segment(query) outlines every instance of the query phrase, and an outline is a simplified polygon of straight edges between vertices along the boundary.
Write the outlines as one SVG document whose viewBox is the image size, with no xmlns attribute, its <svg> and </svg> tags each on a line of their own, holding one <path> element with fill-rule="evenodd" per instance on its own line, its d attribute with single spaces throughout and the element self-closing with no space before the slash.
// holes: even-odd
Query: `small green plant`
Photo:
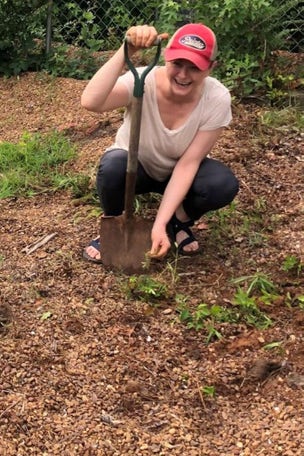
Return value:
<svg viewBox="0 0 304 456">
<path fill-rule="evenodd" d="M 160 301 L 168 297 L 169 292 L 168 288 L 166 284 L 160 281 L 155 279 L 148 275 L 133 275 L 129 277 L 127 282 L 124 286 L 125 289 L 129 298 L 138 299 L 142 301 L 147 302 L 152 304 L 156 304 Z"/>
<path fill-rule="evenodd" d="M 304 295 L 300 295 L 290 296 L 292 295 L 288 292 L 286 296 L 285 303 L 289 308 L 295 307 L 299 307 L 300 309 L 304 309 Z"/>
<path fill-rule="evenodd" d="M 304 309 L 304 295 L 298 295 L 300 296 L 296 296 L 296 302 L 298 302 L 298 305 L 300 309 Z"/>
<path fill-rule="evenodd" d="M 214 398 L 216 393 L 216 389 L 215 386 L 211 385 L 210 386 L 206 385 L 206 386 L 201 387 L 201 391 L 205 396 L 209 397 Z"/>
<path fill-rule="evenodd" d="M 179 316 L 179 320 L 187 325 L 188 329 L 193 329 L 196 331 L 204 330 L 207 332 L 206 341 L 208 343 L 212 340 L 216 339 L 220 339 L 222 335 L 216 328 L 216 324 L 220 322 L 224 322 L 231 321 L 231 314 L 229 310 L 224 307 L 216 305 L 208 306 L 208 304 L 204 303 L 199 304 L 194 310 L 190 310 L 190 309 L 185 302 L 182 302 L 177 309 Z"/>
<path fill-rule="evenodd" d="M 54 131 L 45 135 L 24 133 L 20 141 L 15 144 L 7 142 L 0 143 L 0 173 L 1 177 L 0 186 L 0 199 L 8 197 L 21 195 L 28 196 L 44 191 L 52 189 L 66 188 L 72 186 L 77 193 L 76 188 L 84 184 L 84 177 L 76 176 L 68 176 L 65 170 L 65 165 L 76 156 L 76 149 L 63 134 Z"/>
<path fill-rule="evenodd" d="M 245 293 L 249 296 L 254 292 L 262 292 L 262 291 L 270 293 L 276 291 L 276 285 L 269 279 L 267 275 L 259 271 L 254 274 L 237 278 L 232 280 L 232 283 L 237 284 L 246 283 L 247 289 Z"/>
<path fill-rule="evenodd" d="M 225 66 L 226 72 L 221 79 L 226 86 L 238 96 L 238 99 L 249 95 L 257 89 L 262 87 L 262 82 L 258 80 L 258 76 L 259 62 L 256 58 L 257 57 L 247 54 L 242 57 L 237 59 L 233 58 L 228 60 Z M 252 76 L 256 73 L 256 77 Z"/>
<path fill-rule="evenodd" d="M 272 320 L 264 313 L 260 310 L 258 306 L 256 301 L 256 297 L 252 296 L 249 296 L 248 290 L 244 290 L 239 287 L 232 300 L 232 304 L 239 310 L 236 312 L 239 321 L 243 321 L 250 326 L 258 327 L 256 328 L 261 329 L 265 329 L 272 325 Z"/>
<path fill-rule="evenodd" d="M 298 277 L 304 268 L 304 265 L 299 258 L 294 255 L 288 255 L 284 260 L 282 266 L 282 270 Z"/>
</svg>

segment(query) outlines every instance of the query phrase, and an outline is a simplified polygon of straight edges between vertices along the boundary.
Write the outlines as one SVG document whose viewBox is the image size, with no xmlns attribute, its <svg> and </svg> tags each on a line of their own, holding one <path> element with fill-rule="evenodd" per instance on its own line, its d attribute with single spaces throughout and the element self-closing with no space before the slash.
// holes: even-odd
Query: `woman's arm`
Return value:
<svg viewBox="0 0 304 456">
<path fill-rule="evenodd" d="M 89 111 L 102 112 L 112 110 L 127 105 L 129 101 L 129 94 L 127 88 L 124 84 L 117 81 L 123 70 L 125 62 L 124 49 L 124 44 L 118 50 L 96 73 L 89 82 L 84 90 L 81 99 L 81 105 Z M 156 29 L 147 25 L 131 27 L 126 34 L 129 40 L 128 49 L 129 58 L 133 56 L 138 49 L 151 47 L 158 35 Z"/>
<path fill-rule="evenodd" d="M 170 247 L 170 243 L 166 234 L 166 227 L 172 216 L 181 205 L 194 179 L 201 162 L 209 153 L 222 132 L 223 128 L 219 128 L 211 131 L 199 131 L 189 147 L 176 164 L 169 182 L 164 193 L 161 203 L 159 207 L 152 231 L 152 242 L 151 255 L 158 257 L 164 256 Z"/>
<path fill-rule="evenodd" d="M 81 98 L 81 105 L 89 111 L 98 112 L 102 112 L 115 109 L 119 107 L 124 106 L 128 103 L 129 95 L 127 88 L 124 84 L 117 82 L 118 77 L 121 75 L 124 65 L 124 53 L 123 46 L 121 46 L 111 59 L 106 62 L 95 74 L 84 89 Z"/>
</svg>

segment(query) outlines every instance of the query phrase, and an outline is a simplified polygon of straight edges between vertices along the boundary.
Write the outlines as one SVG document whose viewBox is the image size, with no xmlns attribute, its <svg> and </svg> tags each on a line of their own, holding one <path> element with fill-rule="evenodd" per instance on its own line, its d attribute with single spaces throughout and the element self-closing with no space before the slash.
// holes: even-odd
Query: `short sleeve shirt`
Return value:
<svg viewBox="0 0 304 456">
<path fill-rule="evenodd" d="M 227 126 L 232 119 L 230 94 L 227 88 L 215 78 L 209 76 L 205 79 L 201 97 L 198 103 L 183 125 L 173 130 L 166 128 L 161 119 L 158 107 L 156 93 L 155 68 L 146 76 L 143 101 L 138 158 L 147 173 L 153 178 L 159 181 L 164 181 L 172 172 L 178 160 L 188 148 L 198 131 L 208 131 Z M 128 150 L 129 144 L 131 103 L 125 111 L 123 123 L 117 132 L 114 144 L 107 150 L 117 148 Z M 119 78 L 128 88 L 131 101 L 134 85 L 134 75 L 129 71 Z M 136 68 L 140 75 L 145 67 Z"/>
</svg>

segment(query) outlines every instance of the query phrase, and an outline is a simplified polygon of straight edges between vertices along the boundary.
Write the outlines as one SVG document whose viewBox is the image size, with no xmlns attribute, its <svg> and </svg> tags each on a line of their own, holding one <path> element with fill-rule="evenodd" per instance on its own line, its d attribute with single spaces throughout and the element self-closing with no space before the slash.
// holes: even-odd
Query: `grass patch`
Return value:
<svg viewBox="0 0 304 456">
<path fill-rule="evenodd" d="M 78 184 L 83 187 L 84 176 L 69 176 L 65 169 L 66 164 L 76 157 L 76 149 L 66 137 L 61 133 L 54 131 L 45 135 L 37 134 L 24 133 L 20 141 L 16 144 L 5 142 L 0 142 L 0 199 L 15 196 L 30 196 L 44 191 L 70 187 L 74 190 L 78 191 Z"/>
<path fill-rule="evenodd" d="M 293 107 L 289 107 L 281 109 L 274 109 L 263 112 L 260 117 L 260 121 L 263 126 L 272 128 L 277 129 L 290 131 L 292 129 L 295 131 L 302 131 L 304 127 L 304 116 L 302 111 Z"/>
</svg>

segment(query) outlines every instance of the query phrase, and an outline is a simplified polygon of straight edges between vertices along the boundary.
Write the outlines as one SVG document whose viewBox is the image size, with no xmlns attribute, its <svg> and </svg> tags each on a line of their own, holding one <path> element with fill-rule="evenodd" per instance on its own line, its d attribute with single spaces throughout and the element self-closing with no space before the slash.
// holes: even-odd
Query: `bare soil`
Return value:
<svg viewBox="0 0 304 456">
<path fill-rule="evenodd" d="M 304 293 L 303 268 L 297 276 L 281 269 L 284 259 L 292 254 L 304 262 L 304 163 L 303 134 L 290 128 L 265 130 L 258 120 L 264 108 L 251 105 L 234 105 L 234 119 L 213 154 L 232 167 L 240 180 L 241 188 L 230 217 L 223 221 L 220 216 L 204 220 L 208 226 L 197 225 L 194 231 L 203 249 L 202 255 L 177 259 L 177 275 L 172 274 L 168 265 L 174 255 L 153 266 L 150 275 L 165 281 L 171 291 L 167 297 L 155 303 L 144 302 L 126 291 L 128 277 L 82 260 L 82 249 L 99 230 L 99 220 L 91 203 L 74 200 L 69 192 L 45 193 L 29 198 L 11 198 L 0 201 L 0 300 L 0 456 L 48 455 L 53 456 L 168 456 L 304 456 L 304 341 L 303 334 L 304 312 L 295 301 L 296 297 Z M 19 140 L 23 131 L 44 132 L 54 129 L 64 131 L 78 147 L 78 158 L 72 166 L 72 171 L 94 174 L 99 157 L 110 143 L 122 119 L 120 112 L 96 116 L 84 111 L 78 102 L 86 82 L 69 79 L 54 79 L 42 74 L 27 73 L 19 77 L 0 80 L 0 139 L 14 142 Z M 185 295 L 190 309 L 203 302 L 229 306 L 237 289 L 230 279 L 253 274 L 262 271 L 279 289 L 279 299 L 263 308 L 274 323 L 268 329 L 260 330 L 250 325 L 226 323 L 216 326 L 224 337 L 206 342 L 206 331 L 192 331 L 178 320 L 176 294 Z M 31 253 L 25 249 L 45 236 L 54 234 L 51 239 Z M 215 396 L 203 393 L 205 386 L 215 387 Z M 278 347 L 266 350 L 264 346 L 279 341 Z"/>
</svg>

